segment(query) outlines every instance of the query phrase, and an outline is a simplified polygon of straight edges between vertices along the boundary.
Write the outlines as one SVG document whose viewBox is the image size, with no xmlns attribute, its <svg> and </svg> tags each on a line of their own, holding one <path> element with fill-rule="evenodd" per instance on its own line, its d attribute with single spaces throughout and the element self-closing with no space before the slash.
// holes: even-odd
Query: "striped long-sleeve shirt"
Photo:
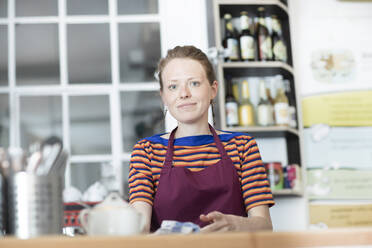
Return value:
<svg viewBox="0 0 372 248">
<path fill-rule="evenodd" d="M 226 151 L 236 168 L 241 185 L 246 211 L 255 206 L 266 204 L 272 206 L 274 203 L 268 180 L 255 139 L 247 134 L 234 132 L 223 132 L 219 137 Z M 143 201 L 152 205 L 158 187 L 160 175 L 167 149 L 168 139 L 162 138 L 162 134 L 158 134 L 141 140 L 135 145 L 131 157 L 129 177 L 129 198 L 130 202 Z M 199 135 L 175 139 L 174 144 L 174 154 L 173 158 L 174 166 L 186 167 L 192 171 L 198 171 L 216 163 L 222 158 L 211 135 Z"/>
</svg>

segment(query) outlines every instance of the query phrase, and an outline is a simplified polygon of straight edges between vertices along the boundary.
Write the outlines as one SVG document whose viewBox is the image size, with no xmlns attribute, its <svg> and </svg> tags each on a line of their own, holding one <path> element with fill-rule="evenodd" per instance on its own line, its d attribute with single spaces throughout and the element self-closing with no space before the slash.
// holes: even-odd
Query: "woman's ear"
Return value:
<svg viewBox="0 0 372 248">
<path fill-rule="evenodd" d="M 216 80 L 212 83 L 211 87 L 212 89 L 211 100 L 212 100 L 217 96 L 218 88 L 218 82 Z"/>
</svg>

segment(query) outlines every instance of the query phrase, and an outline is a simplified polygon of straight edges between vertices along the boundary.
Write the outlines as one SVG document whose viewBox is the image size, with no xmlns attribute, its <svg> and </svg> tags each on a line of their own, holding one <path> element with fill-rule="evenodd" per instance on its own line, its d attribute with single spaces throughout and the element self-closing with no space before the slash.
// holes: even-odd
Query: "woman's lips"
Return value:
<svg viewBox="0 0 372 248">
<path fill-rule="evenodd" d="M 179 108 L 186 108 L 191 107 L 197 104 L 195 103 L 184 103 L 186 104 L 181 104 L 176 107 Z"/>
</svg>

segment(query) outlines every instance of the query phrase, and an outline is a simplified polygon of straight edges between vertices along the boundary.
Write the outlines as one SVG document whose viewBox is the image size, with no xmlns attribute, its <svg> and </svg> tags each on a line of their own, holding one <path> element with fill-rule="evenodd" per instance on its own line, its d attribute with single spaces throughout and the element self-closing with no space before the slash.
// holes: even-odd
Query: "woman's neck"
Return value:
<svg viewBox="0 0 372 248">
<path fill-rule="evenodd" d="M 185 124 L 179 123 L 176 131 L 175 138 L 179 138 L 188 136 L 203 135 L 211 135 L 211 131 L 210 131 L 208 123 L 196 124 Z"/>
</svg>

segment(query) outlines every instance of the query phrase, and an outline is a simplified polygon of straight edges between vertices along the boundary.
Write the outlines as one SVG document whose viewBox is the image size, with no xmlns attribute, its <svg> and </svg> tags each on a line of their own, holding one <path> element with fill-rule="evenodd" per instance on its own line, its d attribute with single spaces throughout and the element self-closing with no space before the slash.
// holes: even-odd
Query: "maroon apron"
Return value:
<svg viewBox="0 0 372 248">
<path fill-rule="evenodd" d="M 152 212 L 151 231 L 155 231 L 160 227 L 162 220 L 174 220 L 182 222 L 192 222 L 202 227 L 208 224 L 200 220 L 200 214 L 207 214 L 213 211 L 218 211 L 227 214 L 231 214 L 241 216 L 247 216 L 242 194 L 241 186 L 236 169 L 231 160 L 228 156 L 218 136 L 213 128 L 209 126 L 214 138 L 214 140 L 221 156 L 221 160 L 216 163 L 200 171 L 194 172 L 184 167 L 176 167 L 172 166 L 174 146 L 173 147 L 176 128 L 170 133 L 165 161 L 160 175 L 159 184 L 155 195 Z"/>
</svg>

